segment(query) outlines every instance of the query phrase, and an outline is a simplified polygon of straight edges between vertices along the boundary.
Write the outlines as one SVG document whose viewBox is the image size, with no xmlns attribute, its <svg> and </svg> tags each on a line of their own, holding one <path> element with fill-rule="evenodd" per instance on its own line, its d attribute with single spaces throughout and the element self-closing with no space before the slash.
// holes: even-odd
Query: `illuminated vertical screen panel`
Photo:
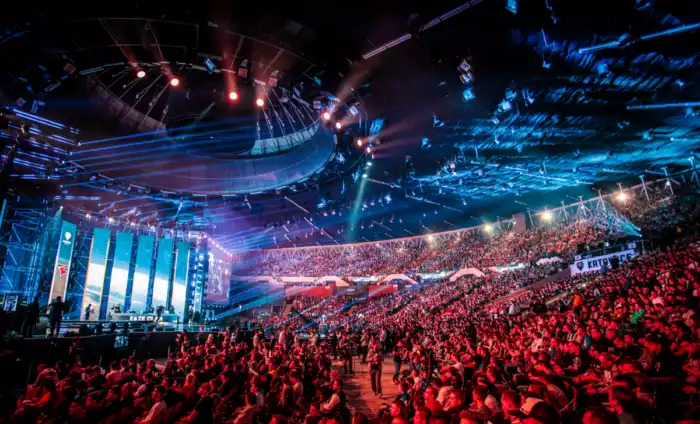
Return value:
<svg viewBox="0 0 700 424">
<path fill-rule="evenodd" d="M 157 309 L 159 306 L 168 307 L 168 299 L 170 292 L 170 276 L 173 264 L 173 239 L 169 238 L 162 238 L 158 245 L 152 301 L 152 306 Z"/>
<path fill-rule="evenodd" d="M 65 298 L 70 269 L 75 237 L 77 230 L 77 226 L 64 220 L 62 224 L 54 270 L 50 292 L 50 301 L 60 295 L 64 300 Z"/>
<path fill-rule="evenodd" d="M 127 293 L 129 272 L 132 255 L 134 234 L 122 232 L 118 232 L 116 238 L 116 242 L 114 258 L 110 282 L 108 302 L 108 309 L 111 310 L 115 305 L 119 305 L 121 311 L 125 312 L 125 304 Z"/>
<path fill-rule="evenodd" d="M 98 320 L 100 315 L 100 310 L 102 295 L 106 273 L 106 268 L 110 241 L 111 231 L 103 228 L 94 228 L 84 288 L 81 313 L 81 318 L 88 319 L 85 315 L 86 307 L 90 306 L 91 312 L 89 316 L 89 320 Z"/>
<path fill-rule="evenodd" d="M 228 304 L 230 285 L 232 263 L 228 256 L 216 251 L 209 251 L 209 269 L 207 288 L 205 292 L 207 301 L 203 302 L 208 305 L 215 304 L 220 306 Z"/>
<path fill-rule="evenodd" d="M 190 252 L 190 243 L 181 241 L 177 243 L 177 248 L 174 279 L 173 284 L 171 304 L 174 309 L 176 314 L 180 317 L 180 322 L 184 322 L 186 317 L 186 300 L 187 296 Z"/>
<path fill-rule="evenodd" d="M 147 298 L 149 289 L 150 273 L 152 265 L 152 260 L 155 240 L 153 236 L 141 236 L 140 235 L 137 250 L 131 297 L 130 310 L 139 313 L 143 312 L 146 308 L 147 304 Z"/>
</svg>

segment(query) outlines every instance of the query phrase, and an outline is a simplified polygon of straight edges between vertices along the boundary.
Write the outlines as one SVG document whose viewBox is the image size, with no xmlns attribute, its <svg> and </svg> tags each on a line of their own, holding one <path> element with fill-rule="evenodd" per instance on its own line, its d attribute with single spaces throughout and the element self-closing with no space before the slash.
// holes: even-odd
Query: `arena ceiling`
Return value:
<svg viewBox="0 0 700 424">
<path fill-rule="evenodd" d="M 179 8 L 157 3 L 88 4 L 68 10 L 58 6 L 11 16 L 1 41 L 3 102 L 29 112 L 35 99 L 42 101 L 37 113 L 80 129 L 80 145 L 48 169 L 46 178 L 15 182 L 19 194 L 57 196 L 70 212 L 92 219 L 206 231 L 227 248 L 236 249 L 381 240 L 481 224 L 526 209 L 538 210 L 594 195 L 596 189 L 611 190 L 668 174 L 680 181 L 697 156 L 700 91 L 697 85 L 700 7 L 689 1 L 663 2 L 650 0 L 606 2 L 476 0 L 467 5 L 459 0 L 413 4 L 384 1 L 326 2 L 316 1 L 230 5 L 215 2 Z M 312 101 L 322 96 L 339 99 L 335 118 L 343 123 L 340 132 L 322 120 Z M 458 67 L 466 58 L 473 81 L 463 84 Z M 232 86 L 242 97 L 234 104 L 225 99 Z M 251 76 L 242 79 L 238 70 L 245 59 Z M 261 111 L 252 101 L 263 94 L 267 105 Z M 183 82 L 176 90 L 167 84 L 174 74 Z M 374 133 L 371 155 L 366 150 L 369 131 Z M 217 71 L 209 72 L 203 64 L 210 57 Z M 369 58 L 392 40 L 404 40 Z M 76 70 L 67 74 L 65 63 L 71 63 Z M 147 74 L 142 80 L 134 75 L 140 69 Z M 273 75 L 278 87 L 268 87 Z M 517 4 L 517 14 L 506 9 Z"/>
</svg>

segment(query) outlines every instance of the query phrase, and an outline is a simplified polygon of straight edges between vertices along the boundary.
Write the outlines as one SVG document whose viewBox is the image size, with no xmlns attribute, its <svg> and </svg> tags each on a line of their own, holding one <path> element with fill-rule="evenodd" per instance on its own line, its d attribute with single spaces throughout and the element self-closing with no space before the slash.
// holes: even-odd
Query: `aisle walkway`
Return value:
<svg viewBox="0 0 700 424">
<path fill-rule="evenodd" d="M 382 373 L 382 383 L 383 395 L 381 399 L 375 396 L 372 392 L 368 364 L 361 365 L 358 358 L 354 358 L 354 366 L 355 376 L 344 376 L 340 366 L 340 372 L 344 382 L 344 390 L 346 393 L 349 407 L 352 412 L 362 412 L 366 414 L 370 417 L 374 416 L 380 407 L 384 404 L 390 404 L 400 392 L 399 386 L 392 384 L 392 378 L 394 366 L 390 355 L 384 358 Z M 406 370 L 406 365 L 404 364 L 401 370 Z"/>
</svg>

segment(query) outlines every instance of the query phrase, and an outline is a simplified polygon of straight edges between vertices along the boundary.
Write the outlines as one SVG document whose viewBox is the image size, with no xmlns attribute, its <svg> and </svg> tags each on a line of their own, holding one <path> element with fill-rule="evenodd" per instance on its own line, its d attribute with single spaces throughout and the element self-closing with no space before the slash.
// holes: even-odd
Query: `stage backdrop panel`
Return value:
<svg viewBox="0 0 700 424">
<path fill-rule="evenodd" d="M 171 304 L 176 314 L 180 317 L 179 321 L 184 322 L 186 318 L 186 300 L 187 296 L 190 252 L 190 243 L 181 241 L 177 243 L 177 248 L 175 264 L 175 270 L 171 300 Z"/>
<path fill-rule="evenodd" d="M 153 236 L 140 236 L 138 243 L 135 268 L 132 288 L 131 299 L 129 310 L 139 313 L 143 312 L 147 306 L 147 299 L 149 288 L 153 254 L 155 240 Z"/>
<path fill-rule="evenodd" d="M 162 238 L 159 242 L 157 252 L 156 265 L 152 299 L 151 305 L 155 308 L 162 306 L 167 310 L 171 287 L 170 284 L 170 279 L 173 263 L 173 239 L 169 238 Z"/>
<path fill-rule="evenodd" d="M 68 279 L 70 272 L 74 242 L 77 230 L 76 225 L 66 221 L 62 222 L 58 248 L 57 252 L 49 298 L 49 302 L 53 301 L 57 296 L 61 296 L 65 300 Z"/>
<path fill-rule="evenodd" d="M 111 233 L 110 229 L 98 228 L 94 228 L 86 276 L 82 301 L 81 318 L 88 319 L 85 315 L 85 311 L 89 304 L 92 311 L 88 320 L 99 320 L 102 296 L 104 285 Z"/>
<path fill-rule="evenodd" d="M 116 236 L 116 243 L 109 290 L 108 301 L 108 316 L 115 305 L 119 305 L 122 312 L 124 312 L 127 292 L 130 265 L 132 258 L 133 244 L 134 236 L 132 233 L 118 232 Z"/>
</svg>

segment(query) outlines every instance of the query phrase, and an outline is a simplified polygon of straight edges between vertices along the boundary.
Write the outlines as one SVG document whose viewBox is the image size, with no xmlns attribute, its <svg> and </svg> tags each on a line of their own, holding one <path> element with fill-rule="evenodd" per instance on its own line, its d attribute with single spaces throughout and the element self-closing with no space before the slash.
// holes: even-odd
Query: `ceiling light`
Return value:
<svg viewBox="0 0 700 424">
<path fill-rule="evenodd" d="M 170 79 L 170 85 L 174 87 L 175 87 L 179 86 L 180 82 L 180 80 L 176 77 L 174 77 Z"/>
<path fill-rule="evenodd" d="M 146 72 L 142 70 L 139 70 L 137 73 L 137 77 L 140 78 L 144 78 L 146 76 Z"/>
</svg>

